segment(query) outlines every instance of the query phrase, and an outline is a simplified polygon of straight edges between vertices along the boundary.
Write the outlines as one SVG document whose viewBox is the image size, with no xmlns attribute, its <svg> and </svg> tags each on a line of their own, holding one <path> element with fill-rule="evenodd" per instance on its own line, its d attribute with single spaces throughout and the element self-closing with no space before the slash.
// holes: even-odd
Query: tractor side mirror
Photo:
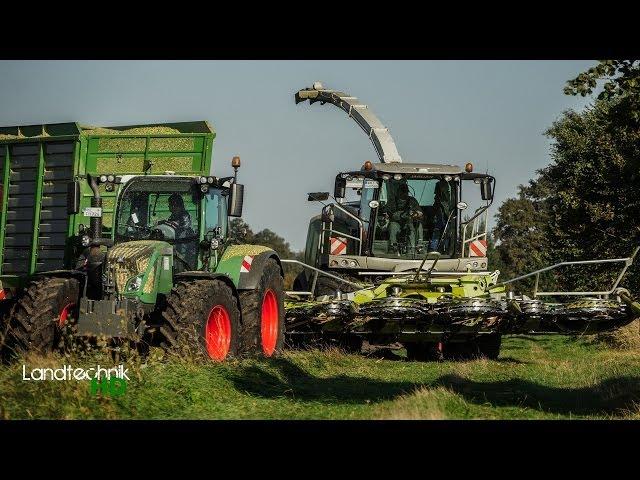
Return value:
<svg viewBox="0 0 640 480">
<path fill-rule="evenodd" d="M 345 178 L 338 177 L 335 181 L 334 190 L 334 196 L 336 199 L 339 198 L 344 198 L 346 195 L 346 186 L 347 182 Z"/>
<path fill-rule="evenodd" d="M 492 201 L 493 199 L 493 191 L 491 179 L 487 178 L 482 181 L 480 185 L 481 191 L 481 196 L 482 200 L 488 201 Z"/>
<path fill-rule="evenodd" d="M 228 199 L 228 215 L 232 217 L 241 217 L 242 215 L 244 195 L 244 185 L 233 182 L 230 187 L 230 191 Z"/>
<path fill-rule="evenodd" d="M 78 181 L 68 182 L 67 189 L 67 214 L 69 215 L 76 214 L 80 212 L 80 199 L 81 195 L 80 190 L 80 184 Z"/>
</svg>

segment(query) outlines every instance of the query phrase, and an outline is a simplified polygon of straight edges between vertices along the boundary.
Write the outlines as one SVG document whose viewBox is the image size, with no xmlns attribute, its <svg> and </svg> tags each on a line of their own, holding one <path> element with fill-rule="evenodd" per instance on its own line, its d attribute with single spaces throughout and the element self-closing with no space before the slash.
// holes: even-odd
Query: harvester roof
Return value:
<svg viewBox="0 0 640 480">
<path fill-rule="evenodd" d="M 443 174 L 456 175 L 464 173 L 464 171 L 462 167 L 455 165 L 416 163 L 403 163 L 396 162 L 392 163 L 373 163 L 373 170 L 381 173 L 398 174 L 408 175 L 417 174 Z"/>
</svg>

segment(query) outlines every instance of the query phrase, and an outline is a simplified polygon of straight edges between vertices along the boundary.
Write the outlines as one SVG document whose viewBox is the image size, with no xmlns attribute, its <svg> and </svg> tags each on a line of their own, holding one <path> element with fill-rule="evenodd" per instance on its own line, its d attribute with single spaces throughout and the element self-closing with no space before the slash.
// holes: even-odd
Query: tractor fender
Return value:
<svg viewBox="0 0 640 480">
<path fill-rule="evenodd" d="M 278 263 L 280 269 L 281 275 L 285 276 L 283 270 L 278 254 L 273 250 L 267 247 L 255 245 L 232 245 L 226 249 L 216 269 L 216 272 L 228 275 L 234 282 L 238 290 L 250 290 L 255 288 L 259 281 L 263 270 L 268 260 L 272 258 Z"/>
<path fill-rule="evenodd" d="M 223 273 L 210 272 L 202 271 L 187 271 L 178 273 L 174 275 L 175 280 L 186 279 L 200 279 L 215 280 L 222 281 L 232 289 L 234 295 L 237 299 L 238 295 L 236 286 L 232 280 L 229 276 Z"/>
</svg>

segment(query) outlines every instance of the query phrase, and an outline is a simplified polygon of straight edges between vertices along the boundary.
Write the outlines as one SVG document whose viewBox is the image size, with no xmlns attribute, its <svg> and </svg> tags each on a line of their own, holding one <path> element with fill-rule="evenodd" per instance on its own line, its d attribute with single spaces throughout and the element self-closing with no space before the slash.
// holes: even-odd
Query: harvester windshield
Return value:
<svg viewBox="0 0 640 480">
<path fill-rule="evenodd" d="M 457 183 L 449 177 L 410 177 L 399 175 L 383 175 L 379 195 L 379 206 L 377 210 L 373 246 L 374 256 L 411 259 L 422 258 L 426 252 L 438 250 L 444 255 L 452 255 L 455 244 L 453 235 L 456 222 L 455 214 L 457 198 Z"/>
</svg>

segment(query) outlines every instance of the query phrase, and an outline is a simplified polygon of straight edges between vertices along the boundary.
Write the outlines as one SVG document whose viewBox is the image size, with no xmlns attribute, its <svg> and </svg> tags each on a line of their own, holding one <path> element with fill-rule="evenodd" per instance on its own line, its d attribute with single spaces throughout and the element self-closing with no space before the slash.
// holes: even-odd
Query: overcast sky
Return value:
<svg viewBox="0 0 640 480">
<path fill-rule="evenodd" d="M 230 161 L 233 155 L 241 155 L 240 181 L 246 185 L 244 218 L 255 231 L 268 227 L 286 238 L 294 249 L 303 249 L 309 218 L 319 211 L 318 205 L 306 202 L 306 192 L 332 190 L 335 174 L 340 170 L 358 169 L 365 160 L 377 160 L 369 139 L 344 112 L 335 107 L 294 103 L 294 93 L 318 80 L 326 87 L 348 92 L 370 106 L 392 133 L 404 162 L 474 164 L 477 171 L 489 170 L 497 179 L 495 210 L 502 200 L 514 195 L 518 184 L 526 183 L 538 169 L 549 163 L 549 142 L 542 134 L 566 108 L 583 109 L 586 99 L 565 96 L 562 92 L 564 82 L 597 62 L 591 61 L 24 61 L 0 61 L 0 126 L 78 121 L 103 126 L 200 120 L 208 120 L 217 132 L 213 161 L 213 174 L 231 174 Z"/>
</svg>

